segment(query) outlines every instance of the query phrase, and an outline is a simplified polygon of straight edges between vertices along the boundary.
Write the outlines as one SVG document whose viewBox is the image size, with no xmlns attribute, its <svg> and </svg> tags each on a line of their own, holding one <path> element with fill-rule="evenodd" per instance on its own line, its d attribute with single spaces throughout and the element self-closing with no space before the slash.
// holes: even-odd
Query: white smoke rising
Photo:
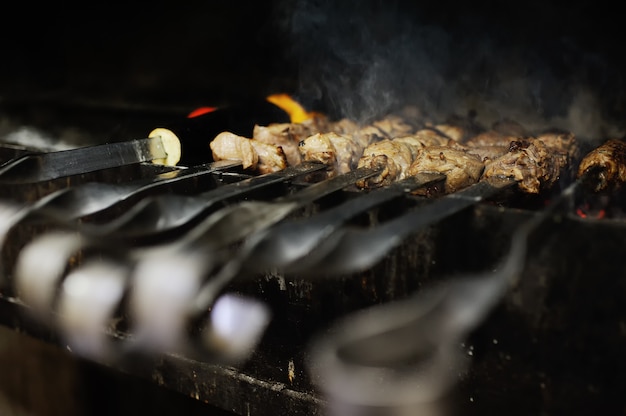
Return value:
<svg viewBox="0 0 626 416">
<path fill-rule="evenodd" d="M 84 132 L 71 128 L 66 128 L 59 134 L 53 134 L 40 128 L 34 126 L 17 124 L 7 118 L 0 118 L 0 143 L 4 143 L 22 146 L 43 151 L 57 151 L 75 148 L 80 144 L 90 143 L 91 137 Z"/>
<path fill-rule="evenodd" d="M 619 116 L 620 98 L 614 90 L 623 83 L 621 72 L 599 52 L 586 50 L 571 38 L 547 27 L 552 17 L 536 13 L 527 21 L 515 17 L 517 11 L 535 12 L 534 3 L 515 6 L 516 12 L 498 15 L 488 9 L 480 10 L 480 4 L 465 7 L 463 11 L 449 10 L 446 27 L 425 11 L 428 7 L 397 1 L 334 2 L 329 0 L 284 0 L 281 4 L 284 30 L 291 41 L 291 54 L 299 66 L 299 94 L 313 96 L 328 104 L 329 112 L 363 121 L 388 113 L 404 105 L 415 105 L 434 118 L 441 120 L 453 114 L 462 115 L 475 110 L 478 122 L 487 126 L 500 119 L 509 118 L 525 124 L 529 129 L 555 127 L 570 130 L 582 138 L 595 139 L 624 135 L 624 123 Z M 562 19 L 557 11 L 545 9 L 555 14 L 553 19 Z"/>
</svg>

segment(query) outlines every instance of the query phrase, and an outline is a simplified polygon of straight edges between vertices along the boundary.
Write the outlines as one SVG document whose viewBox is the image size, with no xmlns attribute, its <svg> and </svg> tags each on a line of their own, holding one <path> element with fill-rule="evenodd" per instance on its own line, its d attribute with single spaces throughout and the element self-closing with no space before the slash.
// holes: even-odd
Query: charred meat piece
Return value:
<svg viewBox="0 0 626 416">
<path fill-rule="evenodd" d="M 537 194 L 541 191 L 550 187 L 558 180 L 562 166 L 558 157 L 555 152 L 540 140 L 534 139 L 530 139 L 511 142 L 508 152 L 501 156 L 487 163 L 482 178 L 501 177 L 512 178 L 518 181 L 518 185 L 519 189 L 526 193 Z"/>
<path fill-rule="evenodd" d="M 572 166 L 572 163 L 580 158 L 580 149 L 574 134 L 570 132 L 557 130 L 551 130 L 542 133 L 536 136 L 538 140 L 540 140 L 545 143 L 548 147 L 555 151 L 556 155 L 559 159 L 560 167 Z"/>
<path fill-rule="evenodd" d="M 366 147 L 360 160 L 357 167 L 367 167 L 377 169 L 381 171 L 379 174 L 357 183 L 357 186 L 364 188 L 371 188 L 388 185 L 393 182 L 407 177 L 407 170 L 413 162 L 421 149 L 430 146 L 444 146 L 448 148 L 461 150 L 463 147 L 453 140 L 432 129 L 423 129 L 411 135 L 399 137 L 392 139 L 386 139 L 373 143 Z"/>
<path fill-rule="evenodd" d="M 610 139 L 584 156 L 578 168 L 577 177 L 583 180 L 583 183 L 593 191 L 598 192 L 606 190 L 616 190 L 620 188 L 626 180 L 626 142 L 615 139 Z"/>
<path fill-rule="evenodd" d="M 389 185 L 397 180 L 403 179 L 413 159 L 413 154 L 418 152 L 406 141 L 395 139 L 385 139 L 380 141 L 373 143 L 366 148 L 358 162 L 358 168 L 365 167 L 380 170 L 379 174 L 374 176 L 357 182 L 356 185 L 361 188 L 372 188 Z"/>
<path fill-rule="evenodd" d="M 371 144 L 386 139 L 390 139 L 399 135 L 403 135 L 413 131 L 414 127 L 408 124 L 402 117 L 392 115 L 365 126 L 360 126 L 355 122 L 348 119 L 344 119 L 329 124 L 330 132 L 314 134 L 301 141 L 298 148 L 302 160 L 320 162 L 329 165 L 328 176 L 344 173 L 356 167 L 364 149 Z"/>
<path fill-rule="evenodd" d="M 288 164 L 293 166 L 301 163 L 301 156 L 298 147 L 299 142 L 307 137 L 319 132 L 326 128 L 326 123 L 324 123 L 320 117 L 315 117 L 300 123 L 276 123 L 265 126 L 257 125 L 254 126 L 252 138 L 264 143 L 276 146 L 281 146 L 287 158 Z"/>
<path fill-rule="evenodd" d="M 287 165 L 287 159 L 281 147 L 265 143 L 258 140 L 251 139 L 228 132 L 221 132 L 210 142 L 210 146 L 214 160 L 241 160 L 243 168 L 254 170 L 259 173 L 264 173 L 275 172 L 284 169 Z"/>
<path fill-rule="evenodd" d="M 446 180 L 445 189 L 448 194 L 478 182 L 482 174 L 485 167 L 479 156 L 467 152 L 463 150 L 453 148 L 446 146 L 427 146 L 419 150 L 413 162 L 407 172 L 407 176 L 412 176 L 422 173 L 440 173 L 446 175 Z"/>
<path fill-rule="evenodd" d="M 332 133 L 317 133 L 301 141 L 298 148 L 303 160 L 307 161 L 320 162 L 328 166 L 327 173 L 329 177 L 348 172 L 352 170 L 357 164 L 364 148 L 350 135 L 343 135 L 331 132 Z"/>
</svg>

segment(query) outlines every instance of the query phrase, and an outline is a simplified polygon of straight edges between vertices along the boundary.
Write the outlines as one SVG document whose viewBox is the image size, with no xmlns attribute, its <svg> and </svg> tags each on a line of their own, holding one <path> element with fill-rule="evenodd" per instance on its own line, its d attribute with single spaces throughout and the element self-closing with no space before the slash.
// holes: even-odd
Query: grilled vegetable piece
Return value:
<svg viewBox="0 0 626 416">
<path fill-rule="evenodd" d="M 423 172 L 434 173 L 440 173 L 446 176 L 445 192 L 451 193 L 478 182 L 481 176 L 485 166 L 479 156 L 472 154 L 460 149 L 447 146 L 426 146 L 419 150 L 413 162 L 407 172 L 407 176 L 413 176 Z"/>
<path fill-rule="evenodd" d="M 616 190 L 620 188 L 626 180 L 626 141 L 615 139 L 609 139 L 583 157 L 577 171 L 577 178 L 583 179 L 583 183 L 593 191 L 598 192 L 606 190 Z"/>
<path fill-rule="evenodd" d="M 221 132 L 210 142 L 210 146 L 214 160 L 241 160 L 243 168 L 257 171 L 259 173 L 266 173 L 275 172 L 284 169 L 287 165 L 287 159 L 282 147 L 264 143 L 258 140 L 251 139 L 228 132 Z"/>
<path fill-rule="evenodd" d="M 548 147 L 543 141 L 536 139 L 529 139 L 512 142 L 507 153 L 491 161 L 487 162 L 483 174 L 483 178 L 498 177 L 508 177 L 517 180 L 519 189 L 524 192 L 534 194 L 550 187 L 558 180 L 562 167 L 560 160 L 555 151 Z"/>
</svg>

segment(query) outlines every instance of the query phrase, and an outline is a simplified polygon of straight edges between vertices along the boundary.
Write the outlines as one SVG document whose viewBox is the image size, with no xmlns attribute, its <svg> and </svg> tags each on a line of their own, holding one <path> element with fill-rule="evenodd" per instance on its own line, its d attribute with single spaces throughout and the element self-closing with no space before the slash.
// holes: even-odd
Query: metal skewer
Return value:
<svg viewBox="0 0 626 416">
<path fill-rule="evenodd" d="M 3 165 L 0 169 L 0 184 L 24 184 L 42 182 L 64 177 L 126 165 L 160 159 L 167 159 L 170 154 L 177 152 L 180 156 L 180 143 L 173 149 L 168 149 L 172 142 L 168 142 L 167 148 L 160 136 L 154 137 L 85 147 L 67 150 L 41 153 L 37 154 L 28 154 Z"/>
<path fill-rule="evenodd" d="M 8 143 L 0 143 L 0 168 L 7 164 L 8 164 L 17 159 L 30 154 L 42 153 L 42 151 L 37 149 L 28 148 L 21 146 Z"/>
<path fill-rule="evenodd" d="M 240 161 L 224 160 L 190 168 L 180 169 L 162 173 L 150 178 L 143 178 L 127 183 L 117 184 L 94 182 L 90 182 L 75 187 L 62 189 L 46 196 L 33 205 L 33 210 L 44 216 L 50 216 L 60 222 L 74 220 L 99 213 L 123 202 L 127 203 L 138 200 L 148 194 L 162 190 L 175 184 L 180 184 L 217 171 L 241 165 Z"/>
<path fill-rule="evenodd" d="M 97 224 L 86 224 L 83 228 L 85 233 L 89 234 L 123 239 L 136 238 L 147 238 L 168 232 L 172 232 L 190 227 L 209 213 L 218 203 L 234 198 L 243 196 L 255 190 L 282 183 L 289 180 L 325 169 L 323 164 L 306 162 L 296 166 L 289 167 L 281 171 L 250 178 L 216 188 L 207 192 L 192 196 L 172 195 L 162 195 L 146 198 L 119 217 L 107 223 Z"/>
<path fill-rule="evenodd" d="M 409 409 L 413 411 L 439 399 L 459 377 L 469 363 L 460 346 L 470 331 L 480 324 L 508 290 L 517 284 L 524 267 L 529 235 L 570 201 L 579 181 L 571 185 L 546 209 L 521 226 L 512 237 L 509 252 L 494 270 L 449 281 L 421 291 L 408 299 L 372 307 L 343 318 L 325 335 L 318 335 L 310 347 L 311 354 L 308 367 L 314 381 L 332 401 L 337 401 L 343 406 L 363 406 L 388 407 L 401 414 Z"/>
</svg>

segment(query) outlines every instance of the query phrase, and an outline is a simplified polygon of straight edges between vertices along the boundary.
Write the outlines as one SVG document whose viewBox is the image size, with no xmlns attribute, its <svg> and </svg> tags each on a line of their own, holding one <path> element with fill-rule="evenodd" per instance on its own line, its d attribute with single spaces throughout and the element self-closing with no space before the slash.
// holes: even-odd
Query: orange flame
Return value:
<svg viewBox="0 0 626 416">
<path fill-rule="evenodd" d="M 300 123 L 309 119 L 319 116 L 319 113 L 306 111 L 300 104 L 287 94 L 273 94 L 266 97 L 267 101 L 275 105 L 285 111 L 289 116 L 292 123 Z"/>
<path fill-rule="evenodd" d="M 279 94 L 273 94 L 266 97 L 266 100 L 286 112 L 289 116 L 292 123 L 299 123 L 321 115 L 320 113 L 307 111 L 301 104 L 296 101 L 288 94 L 281 93 Z M 195 118 L 212 112 L 217 110 L 217 107 L 199 107 L 188 114 L 186 118 Z"/>
</svg>

